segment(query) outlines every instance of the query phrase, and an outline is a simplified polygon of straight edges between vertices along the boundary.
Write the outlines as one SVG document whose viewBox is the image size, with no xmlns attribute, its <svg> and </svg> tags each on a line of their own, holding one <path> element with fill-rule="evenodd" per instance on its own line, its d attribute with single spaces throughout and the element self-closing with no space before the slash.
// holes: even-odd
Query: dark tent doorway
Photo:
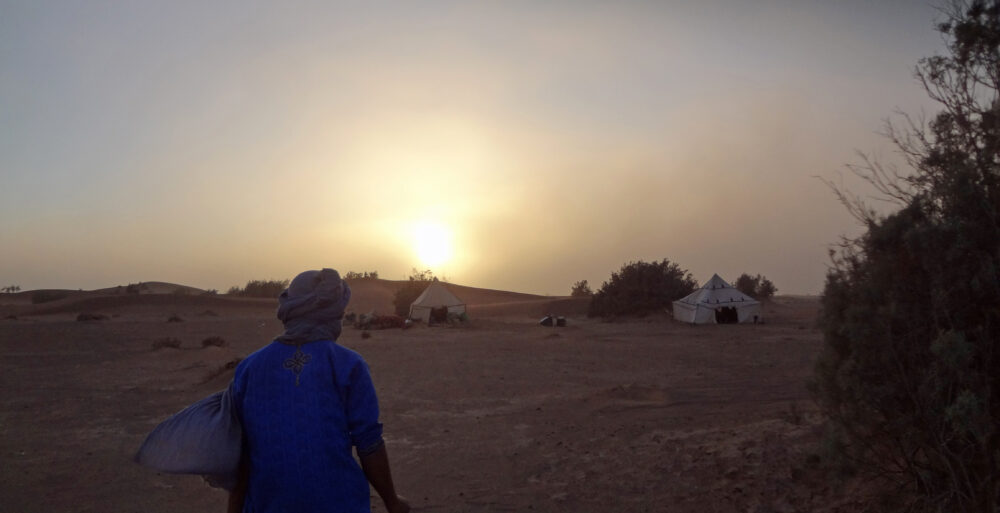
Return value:
<svg viewBox="0 0 1000 513">
<path fill-rule="evenodd" d="M 716 324 L 725 324 L 738 323 L 738 315 L 736 307 L 722 307 L 716 309 L 715 314 Z"/>
</svg>

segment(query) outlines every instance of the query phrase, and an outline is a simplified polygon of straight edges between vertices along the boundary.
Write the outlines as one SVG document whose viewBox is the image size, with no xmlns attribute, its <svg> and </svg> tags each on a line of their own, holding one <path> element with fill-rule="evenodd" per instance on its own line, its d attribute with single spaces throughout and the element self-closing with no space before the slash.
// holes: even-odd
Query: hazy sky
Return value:
<svg viewBox="0 0 1000 513">
<path fill-rule="evenodd" d="M 933 25 L 938 13 L 926 2 L 872 1 L 476 2 L 189 2 L 0 0 L 0 285 L 91 289 L 154 279 L 223 290 L 251 279 L 288 278 L 304 269 L 377 270 L 383 278 L 403 279 L 412 268 L 431 268 L 457 284 L 564 295 L 575 281 L 586 278 L 596 288 L 626 261 L 670 258 L 704 282 L 715 272 L 730 280 L 742 272 L 765 274 L 785 293 L 820 293 L 831 243 L 860 229 L 816 176 L 834 178 L 860 149 L 892 158 L 892 149 L 877 132 L 894 109 L 935 112 L 912 75 L 919 58 L 945 51 Z"/>
</svg>

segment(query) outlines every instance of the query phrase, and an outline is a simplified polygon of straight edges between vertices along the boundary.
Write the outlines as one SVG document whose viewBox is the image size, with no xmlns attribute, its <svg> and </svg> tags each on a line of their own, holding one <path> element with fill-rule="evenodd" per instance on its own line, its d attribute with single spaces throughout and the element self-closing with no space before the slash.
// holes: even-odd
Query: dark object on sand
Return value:
<svg viewBox="0 0 1000 513">
<path fill-rule="evenodd" d="M 183 319 L 179 316 L 176 314 L 172 314 L 167 320 L 168 324 L 169 323 L 183 322 Z"/>
<path fill-rule="evenodd" d="M 153 341 L 152 346 L 152 350 L 157 350 L 163 348 L 168 348 L 179 349 L 181 346 L 181 341 L 175 338 L 168 337 L 159 339 Z"/>
<path fill-rule="evenodd" d="M 363 331 L 361 334 L 361 338 L 363 339 L 367 339 L 371 337 L 371 334 L 367 331 Z"/>
<path fill-rule="evenodd" d="M 368 314 L 361 314 L 357 321 L 354 323 L 354 327 L 363 330 L 378 330 L 394 328 L 404 328 L 405 318 L 393 315 L 379 315 L 373 312 Z"/>
<path fill-rule="evenodd" d="M 201 344 L 203 348 L 210 347 L 208 346 L 224 347 L 228 345 L 227 341 L 221 337 L 217 336 L 213 336 L 207 338 L 203 340 Z"/>
<path fill-rule="evenodd" d="M 400 316 L 390 315 L 380 315 L 371 320 L 370 329 L 377 330 L 395 328 L 403 328 L 406 319 Z"/>
<path fill-rule="evenodd" d="M 550 327 L 556 326 L 561 327 L 566 327 L 566 321 L 565 317 L 559 316 L 557 317 L 550 314 L 542 318 L 539 322 L 540 325 Z"/>
<path fill-rule="evenodd" d="M 87 313 L 79 313 L 76 320 L 79 322 L 83 322 L 100 321 L 107 320 L 108 316 L 103 314 Z"/>
</svg>

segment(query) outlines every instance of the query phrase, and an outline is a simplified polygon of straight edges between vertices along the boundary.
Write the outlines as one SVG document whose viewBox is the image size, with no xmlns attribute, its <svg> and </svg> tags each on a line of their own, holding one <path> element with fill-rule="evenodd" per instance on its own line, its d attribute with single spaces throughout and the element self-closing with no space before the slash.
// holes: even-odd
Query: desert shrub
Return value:
<svg viewBox="0 0 1000 513">
<path fill-rule="evenodd" d="M 59 300 L 68 297 L 68 292 L 57 290 L 37 290 L 32 293 L 31 298 L 31 302 L 34 304 L 40 304 Z"/>
<path fill-rule="evenodd" d="M 157 350 L 163 348 L 170 348 L 177 349 L 181 347 L 181 341 L 175 338 L 170 337 L 166 337 L 152 341 L 152 349 Z"/>
<path fill-rule="evenodd" d="M 426 288 L 430 283 L 438 280 L 430 270 L 420 271 L 412 268 L 412 272 L 407 281 L 394 293 L 393 304 L 395 314 L 402 317 L 408 317 L 410 306 L 413 302 Z"/>
<path fill-rule="evenodd" d="M 284 280 L 254 280 L 248 281 L 245 287 L 241 288 L 237 286 L 232 286 L 226 294 L 247 297 L 275 298 L 279 296 L 289 284 L 290 280 Z"/>
<path fill-rule="evenodd" d="M 167 321 L 168 323 L 172 323 L 183 322 L 183 320 L 179 315 L 175 314 L 174 314 L 169 317 L 168 317 Z"/>
<path fill-rule="evenodd" d="M 95 313 L 79 313 L 76 319 L 78 322 L 99 321 L 107 320 L 108 316 L 103 314 Z"/>
<path fill-rule="evenodd" d="M 744 272 L 734 281 L 733 286 L 742 292 L 756 299 L 763 301 L 771 299 L 778 290 L 771 281 L 765 277 L 759 274 L 752 276 Z"/>
<path fill-rule="evenodd" d="M 697 283 L 689 273 L 667 259 L 660 262 L 647 262 L 639 261 L 626 263 L 619 271 L 612 273 L 611 279 L 603 283 L 601 289 L 594 294 L 589 306 L 588 316 L 612 317 L 622 315 L 644 315 L 654 312 L 672 309 L 672 302 L 693 292 L 697 287 Z"/>
<path fill-rule="evenodd" d="M 219 347 L 224 347 L 228 345 L 227 341 L 221 337 L 217 336 L 213 336 L 203 339 L 200 345 L 204 348 L 212 346 Z"/>
<path fill-rule="evenodd" d="M 21 290 L 20 286 L 14 285 L 10 285 L 12 286 L 7 286 L 0 289 L 0 291 L 4 292 L 5 293 L 13 293 L 17 292 Z"/>
<path fill-rule="evenodd" d="M 218 290 L 216 289 L 207 289 L 201 294 L 204 296 L 214 296 L 218 295 Z"/>
<path fill-rule="evenodd" d="M 587 280 L 582 280 L 577 282 L 572 286 L 570 295 L 573 297 L 588 297 L 593 295 L 593 292 L 589 285 Z"/>
<path fill-rule="evenodd" d="M 217 366 L 213 369 L 207 372 L 201 382 L 206 383 L 220 376 L 236 369 L 236 368 L 242 360 L 242 358 L 238 357 L 232 359 L 221 365 Z"/>
<path fill-rule="evenodd" d="M 343 279 L 378 279 L 379 276 L 377 271 L 365 271 L 363 272 L 349 271 L 344 274 Z"/>
<path fill-rule="evenodd" d="M 1000 500 L 1000 359 L 1000 82 L 1000 1 L 957 3 L 943 11 L 949 19 L 938 27 L 948 41 L 949 55 L 923 59 L 916 70 L 930 97 L 943 107 L 929 124 L 907 123 L 902 131 L 890 125 L 888 135 L 908 159 L 913 171 L 904 177 L 868 159 L 855 170 L 901 207 L 890 215 L 879 215 L 852 196 L 837 189 L 840 198 L 868 229 L 860 238 L 843 243 L 826 278 L 821 315 L 824 343 L 812 388 L 829 422 L 829 447 L 854 464 L 854 470 L 882 480 L 900 508 L 915 511 L 998 511 Z"/>
</svg>

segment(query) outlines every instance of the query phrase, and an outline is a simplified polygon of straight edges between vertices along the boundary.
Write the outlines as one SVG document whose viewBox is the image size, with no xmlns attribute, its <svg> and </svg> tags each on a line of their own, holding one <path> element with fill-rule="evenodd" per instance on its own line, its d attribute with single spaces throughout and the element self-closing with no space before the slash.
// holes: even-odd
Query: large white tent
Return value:
<svg viewBox="0 0 1000 513">
<path fill-rule="evenodd" d="M 673 315 L 675 319 L 685 322 L 697 324 L 703 324 L 727 322 L 736 322 L 743 323 L 760 321 L 761 315 L 760 302 L 732 287 L 715 273 L 710 280 L 702 287 L 691 294 L 679 300 L 673 302 Z"/>
<path fill-rule="evenodd" d="M 447 308 L 449 314 L 453 313 L 460 314 L 466 311 L 465 303 L 448 290 L 442 283 L 436 281 L 431 283 L 411 305 L 409 313 L 409 318 L 416 320 L 420 320 L 429 323 L 432 309 L 439 309 L 443 307 Z"/>
</svg>

